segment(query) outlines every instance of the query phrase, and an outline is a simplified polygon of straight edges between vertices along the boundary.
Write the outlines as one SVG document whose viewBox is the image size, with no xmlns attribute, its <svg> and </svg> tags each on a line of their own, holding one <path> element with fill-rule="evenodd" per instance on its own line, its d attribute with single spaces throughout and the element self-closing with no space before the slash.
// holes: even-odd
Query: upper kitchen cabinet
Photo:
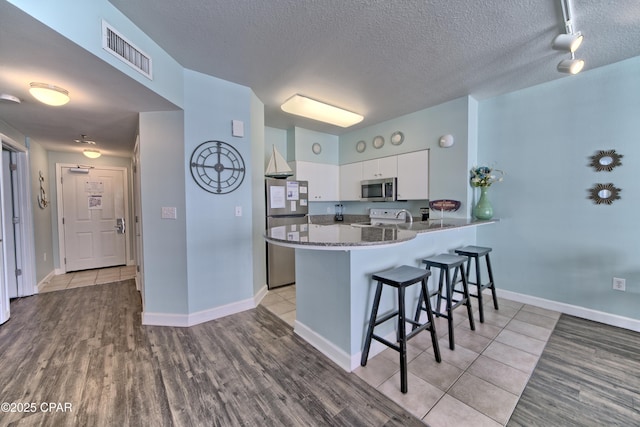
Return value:
<svg viewBox="0 0 640 427">
<path fill-rule="evenodd" d="M 308 202 L 321 201 L 339 201 L 339 186 L 338 182 L 339 172 L 339 166 L 331 164 L 329 164 L 302 161 L 288 162 L 294 172 L 295 180 L 308 180 Z"/>
<path fill-rule="evenodd" d="M 397 177 L 398 171 L 398 167 L 396 159 L 396 156 L 392 156 L 364 161 L 362 163 L 362 179 L 366 180 Z"/>
<path fill-rule="evenodd" d="M 361 198 L 361 182 L 363 178 L 363 162 L 357 162 L 355 163 L 340 165 L 339 188 L 340 201 L 359 201 Z"/>
<path fill-rule="evenodd" d="M 428 192 L 429 184 L 429 150 L 420 151 L 397 155 L 397 196 L 399 200 L 425 200 L 429 198 Z"/>
</svg>

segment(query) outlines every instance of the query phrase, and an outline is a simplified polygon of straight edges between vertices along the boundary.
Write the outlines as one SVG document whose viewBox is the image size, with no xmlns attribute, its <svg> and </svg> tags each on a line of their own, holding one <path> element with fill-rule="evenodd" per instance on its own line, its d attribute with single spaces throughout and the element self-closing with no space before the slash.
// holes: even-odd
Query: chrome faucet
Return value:
<svg viewBox="0 0 640 427">
<path fill-rule="evenodd" d="M 396 213 L 395 217 L 398 218 L 400 217 L 400 214 L 405 213 L 405 220 L 408 215 L 410 225 L 412 225 L 413 221 L 413 219 L 411 213 L 406 209 L 401 209 Z"/>
</svg>

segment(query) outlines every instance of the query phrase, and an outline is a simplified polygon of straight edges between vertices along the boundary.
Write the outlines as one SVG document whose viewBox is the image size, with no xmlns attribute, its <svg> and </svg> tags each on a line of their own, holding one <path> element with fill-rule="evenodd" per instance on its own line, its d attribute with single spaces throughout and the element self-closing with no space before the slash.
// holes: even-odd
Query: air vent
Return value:
<svg viewBox="0 0 640 427">
<path fill-rule="evenodd" d="M 148 78 L 152 80 L 152 61 L 151 57 L 139 49 L 126 39 L 109 24 L 103 20 L 102 23 L 102 34 L 103 48 Z"/>
</svg>

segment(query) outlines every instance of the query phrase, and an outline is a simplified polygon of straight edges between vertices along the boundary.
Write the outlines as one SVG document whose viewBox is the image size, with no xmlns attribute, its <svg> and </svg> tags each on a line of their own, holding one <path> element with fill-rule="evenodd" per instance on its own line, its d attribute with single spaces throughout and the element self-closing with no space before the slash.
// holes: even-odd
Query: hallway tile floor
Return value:
<svg viewBox="0 0 640 427">
<path fill-rule="evenodd" d="M 39 289 L 39 293 L 49 292 L 67 289 L 110 283 L 128 279 L 134 278 L 136 274 L 136 266 L 120 266 L 116 267 L 111 267 L 100 269 L 94 269 L 68 273 L 51 277 L 52 278 Z"/>
<path fill-rule="evenodd" d="M 470 331 L 465 309 L 454 310 L 455 336 L 456 346 L 454 352 L 449 349 L 446 319 L 436 319 L 442 363 L 435 362 L 429 333 L 421 333 L 408 342 L 408 394 L 400 393 L 398 353 L 389 348 L 369 359 L 366 367 L 358 367 L 353 373 L 431 426 L 505 426 L 519 399 L 555 326 L 560 313 L 500 298 L 498 311 L 493 308 L 492 299 L 484 298 L 485 323 L 479 323 L 477 308 L 473 309 L 476 331 Z M 295 285 L 269 291 L 261 304 L 293 326 L 295 321 Z"/>
</svg>

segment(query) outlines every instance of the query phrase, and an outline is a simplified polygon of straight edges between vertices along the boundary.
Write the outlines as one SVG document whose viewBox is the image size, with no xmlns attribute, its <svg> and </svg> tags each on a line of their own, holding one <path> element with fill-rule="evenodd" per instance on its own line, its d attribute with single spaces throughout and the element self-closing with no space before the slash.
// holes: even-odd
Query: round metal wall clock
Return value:
<svg viewBox="0 0 640 427">
<path fill-rule="evenodd" d="M 196 183 L 203 189 L 208 192 L 215 194 L 225 194 L 230 193 L 237 189 L 243 182 L 245 175 L 245 164 L 243 159 L 239 152 L 231 145 L 221 141 L 212 140 L 203 142 L 193 151 L 190 162 L 190 168 L 192 176 Z"/>
</svg>

